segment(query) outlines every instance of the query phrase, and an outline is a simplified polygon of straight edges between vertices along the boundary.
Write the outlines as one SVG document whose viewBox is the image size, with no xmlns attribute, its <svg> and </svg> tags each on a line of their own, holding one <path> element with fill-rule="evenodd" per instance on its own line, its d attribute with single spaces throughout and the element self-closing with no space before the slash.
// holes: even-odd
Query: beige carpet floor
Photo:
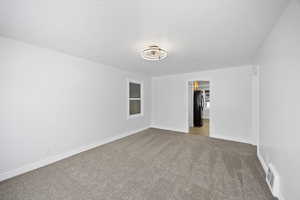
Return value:
<svg viewBox="0 0 300 200">
<path fill-rule="evenodd" d="M 256 148 L 251 145 L 215 139 L 199 136 L 155 129 L 149 129 L 142 132 L 93 149 L 50 165 L 0 183 L 0 200 L 108 200 L 210 200 L 272 200 L 271 195 L 264 180 L 263 171 L 256 156 Z"/>
</svg>

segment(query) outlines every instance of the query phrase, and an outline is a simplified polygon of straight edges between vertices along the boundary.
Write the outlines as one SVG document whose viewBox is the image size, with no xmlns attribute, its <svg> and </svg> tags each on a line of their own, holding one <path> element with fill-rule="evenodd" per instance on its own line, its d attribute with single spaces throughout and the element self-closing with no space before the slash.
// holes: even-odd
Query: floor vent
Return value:
<svg viewBox="0 0 300 200">
<path fill-rule="evenodd" d="M 269 164 L 266 176 L 266 181 L 273 195 L 273 196 L 278 197 L 279 197 L 279 177 L 277 172 L 273 166 L 272 164 Z"/>
</svg>

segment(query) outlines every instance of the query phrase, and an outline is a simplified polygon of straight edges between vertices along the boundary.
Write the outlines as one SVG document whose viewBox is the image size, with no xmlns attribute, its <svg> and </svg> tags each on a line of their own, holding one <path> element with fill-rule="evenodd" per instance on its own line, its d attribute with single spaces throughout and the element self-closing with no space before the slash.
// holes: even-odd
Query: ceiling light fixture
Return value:
<svg viewBox="0 0 300 200">
<path fill-rule="evenodd" d="M 155 61 L 161 60 L 167 57 L 167 51 L 163 49 L 162 50 L 159 46 L 155 45 L 152 45 L 142 51 L 141 54 L 142 58 L 146 60 Z"/>
</svg>

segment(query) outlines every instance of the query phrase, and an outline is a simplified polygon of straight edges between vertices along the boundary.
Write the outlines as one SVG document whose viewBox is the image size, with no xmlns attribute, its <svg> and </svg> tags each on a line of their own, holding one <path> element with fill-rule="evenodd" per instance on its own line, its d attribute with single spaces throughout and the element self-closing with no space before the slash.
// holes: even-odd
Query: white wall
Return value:
<svg viewBox="0 0 300 200">
<path fill-rule="evenodd" d="M 281 180 L 281 193 L 285 200 L 295 200 L 300 199 L 300 194 L 299 185 L 300 175 L 299 171 L 300 167 L 300 130 L 299 125 L 300 119 L 299 115 L 300 111 L 300 28 L 300 5 L 299 1 L 292 1 L 283 14 L 270 35 L 265 42 L 259 56 L 260 72 L 260 123 L 259 152 L 266 164 L 272 163 L 278 172 Z"/>
<path fill-rule="evenodd" d="M 0 38 L 0 180 L 33 168 L 38 165 L 42 165 L 71 154 L 79 149 L 83 150 L 96 144 L 100 144 L 108 138 L 116 138 L 120 134 L 126 134 L 149 126 L 151 103 L 151 79 L 140 75 L 125 72 L 109 67 L 82 59 L 8 39 Z M 144 82 L 144 97 L 145 101 L 144 117 L 127 120 L 126 109 L 126 77 Z"/>
<path fill-rule="evenodd" d="M 234 68 L 210 71 L 199 72 L 175 75 L 156 77 L 152 78 L 152 126 L 161 128 L 186 132 L 188 129 L 188 80 L 205 80 L 210 81 L 210 98 L 211 102 L 210 115 L 210 135 L 213 137 L 223 138 L 228 139 L 256 144 L 257 133 L 253 132 L 252 115 L 253 111 L 252 104 L 252 80 L 253 73 L 252 66 L 243 66 Z"/>
<path fill-rule="evenodd" d="M 209 108 L 207 107 L 205 107 L 203 111 L 203 119 L 209 119 Z"/>
</svg>

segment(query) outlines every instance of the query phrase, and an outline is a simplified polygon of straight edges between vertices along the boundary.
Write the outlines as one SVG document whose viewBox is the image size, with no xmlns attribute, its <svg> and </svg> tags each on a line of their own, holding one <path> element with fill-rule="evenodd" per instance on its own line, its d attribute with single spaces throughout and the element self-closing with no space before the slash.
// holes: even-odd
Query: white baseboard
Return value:
<svg viewBox="0 0 300 200">
<path fill-rule="evenodd" d="M 259 147 L 257 147 L 257 155 L 258 159 L 260 162 L 262 166 L 265 173 L 266 175 L 267 173 L 267 169 L 268 169 L 267 165 L 264 160 L 262 156 L 261 156 L 259 151 Z"/>
<path fill-rule="evenodd" d="M 260 153 L 259 148 L 259 144 L 257 147 L 257 155 L 258 159 L 260 162 L 262 166 L 265 173 L 266 176 L 268 170 L 268 166 L 267 164 Z M 278 199 L 281 200 L 285 200 L 285 199 L 281 191 L 280 190 L 279 188 L 279 195 Z M 270 187 L 269 184 L 268 186 Z M 271 188 L 270 189 L 271 191 Z"/>
<path fill-rule="evenodd" d="M 282 193 L 280 193 L 280 197 L 277 199 L 281 200 L 285 200 L 284 195 L 283 197 Z"/>
<path fill-rule="evenodd" d="M 211 138 L 214 138 L 219 139 L 232 141 L 237 142 L 250 144 L 254 145 L 256 144 L 253 144 L 250 142 L 244 139 L 231 137 L 220 135 L 210 135 Z"/>
<path fill-rule="evenodd" d="M 186 131 L 178 128 L 167 127 L 165 126 L 156 125 L 152 124 L 151 127 L 151 128 L 155 128 L 165 130 L 173 131 L 182 133 L 186 133 Z"/>
<path fill-rule="evenodd" d="M 53 163 L 58 161 L 69 157 L 80 153 L 108 143 L 139 132 L 149 128 L 148 126 L 143 128 L 128 132 L 117 135 L 112 137 L 106 138 L 102 140 L 95 143 L 83 146 L 65 153 L 60 154 L 43 159 L 23 166 L 0 174 L 0 181 L 2 181 L 16 176 L 25 173 L 39 168 Z"/>
<path fill-rule="evenodd" d="M 212 135 L 209 137 L 219 139 L 232 141 L 244 143 L 255 145 L 257 144 L 254 144 L 246 140 L 237 138 L 223 136 L 221 135 Z M 184 130 L 182 129 L 176 128 L 164 126 L 153 124 L 151 124 L 151 128 L 155 128 L 165 130 L 174 131 L 184 133 L 188 133 L 189 129 L 186 130 L 185 128 Z"/>
</svg>

